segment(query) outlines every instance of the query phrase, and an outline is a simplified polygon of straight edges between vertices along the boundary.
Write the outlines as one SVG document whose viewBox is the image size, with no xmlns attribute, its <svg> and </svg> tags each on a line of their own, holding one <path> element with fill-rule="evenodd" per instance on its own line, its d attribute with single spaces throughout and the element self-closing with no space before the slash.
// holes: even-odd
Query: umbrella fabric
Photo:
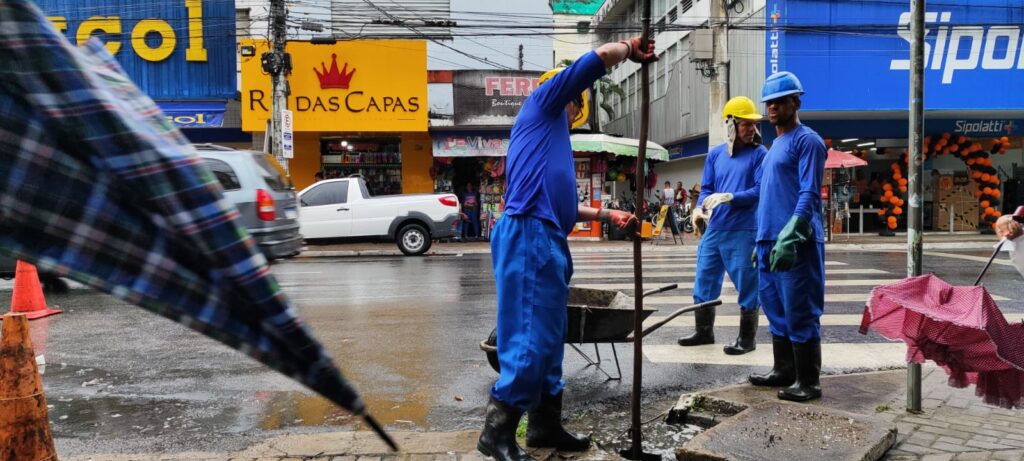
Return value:
<svg viewBox="0 0 1024 461">
<path fill-rule="evenodd" d="M 866 161 L 851 154 L 833 149 L 829 149 L 825 165 L 825 169 L 842 168 L 850 168 L 868 165 Z"/>
<path fill-rule="evenodd" d="M 0 248 L 22 259 L 133 303 L 229 345 L 305 385 L 355 414 L 365 414 L 364 404 L 321 346 L 308 332 L 270 274 L 265 258 L 260 254 L 214 176 L 202 164 L 185 137 L 169 123 L 154 103 L 138 90 L 97 40 L 80 50 L 70 45 L 29 1 L 5 0 L 0 1 L 0 186 Z"/>
<path fill-rule="evenodd" d="M 623 138 L 600 134 L 572 134 L 571 139 L 571 144 L 574 152 L 610 153 L 615 155 L 637 157 L 639 148 L 639 140 L 632 138 Z M 651 160 L 668 161 L 669 157 L 667 149 L 653 142 L 647 141 L 646 157 Z"/>
<path fill-rule="evenodd" d="M 955 287 L 930 274 L 878 287 L 873 290 L 862 321 L 861 332 L 865 334 L 869 326 L 887 339 L 904 341 L 908 346 L 907 362 L 921 363 L 930 359 L 947 370 L 950 386 L 962 388 L 975 383 L 977 393 L 986 403 L 1007 408 L 1024 408 L 1024 340 L 1024 323 L 1009 324 L 983 286 Z"/>
</svg>

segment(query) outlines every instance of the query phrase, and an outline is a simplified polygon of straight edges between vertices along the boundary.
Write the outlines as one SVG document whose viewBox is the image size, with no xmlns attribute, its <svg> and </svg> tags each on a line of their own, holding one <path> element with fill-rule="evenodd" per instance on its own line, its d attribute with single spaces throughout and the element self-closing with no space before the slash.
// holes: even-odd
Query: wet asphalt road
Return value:
<svg viewBox="0 0 1024 461">
<path fill-rule="evenodd" d="M 86 289 L 74 289 L 68 294 L 47 296 L 50 304 L 65 308 L 64 314 L 31 322 L 35 348 L 47 358 L 44 379 L 58 450 L 65 455 L 120 452 L 226 451 L 241 448 L 267 436 L 285 432 L 347 430 L 361 425 L 322 399 L 237 353 L 163 318 Z M 387 426 L 397 430 L 455 430 L 479 427 L 488 388 L 496 377 L 477 345 L 493 329 L 495 302 L 488 254 L 457 257 L 312 259 L 279 263 L 272 269 L 318 338 L 339 361 L 347 377 L 358 384 L 371 411 Z M 620 345 L 617 352 L 627 376 L 612 382 L 567 348 L 564 370 L 567 383 L 566 406 L 577 414 L 597 415 L 627 409 L 630 386 L 631 345 Z M 682 392 L 743 381 L 756 366 L 645 362 L 645 402 L 663 406 Z M 577 255 L 577 275 L 590 274 L 574 283 L 622 283 L 631 270 L 627 254 Z M 903 253 L 828 253 L 826 258 L 852 268 L 883 269 L 898 279 L 906 269 Z M 925 268 L 956 284 L 971 284 L 984 262 L 928 255 Z M 992 293 L 1016 300 L 1024 298 L 1021 279 L 1009 266 L 993 266 L 984 280 Z M 854 325 L 825 328 L 825 343 L 880 342 L 880 337 L 859 335 Z M 670 345 L 690 329 L 668 325 L 645 338 L 645 345 Z M 860 314 L 864 302 L 828 303 L 828 313 Z M 1000 301 L 1000 306 L 1012 321 L 1024 317 L 1023 301 Z M 650 264 L 683 264 L 685 258 L 652 254 Z M 828 294 L 867 293 L 871 287 L 829 287 Z M 720 345 L 736 335 L 736 327 L 716 328 Z M 648 286 L 677 281 L 679 277 L 651 277 Z M 605 367 L 614 369 L 608 346 L 601 346 Z M 9 283 L 0 284 L 4 311 L 9 298 Z M 764 345 L 770 337 L 764 324 L 757 338 Z M 829 276 L 829 280 L 865 278 L 852 274 Z M 724 306 L 719 314 L 735 314 L 735 306 Z M 665 295 L 686 296 L 692 292 L 685 289 Z M 985 257 L 985 252 L 966 252 L 959 255 Z"/>
</svg>

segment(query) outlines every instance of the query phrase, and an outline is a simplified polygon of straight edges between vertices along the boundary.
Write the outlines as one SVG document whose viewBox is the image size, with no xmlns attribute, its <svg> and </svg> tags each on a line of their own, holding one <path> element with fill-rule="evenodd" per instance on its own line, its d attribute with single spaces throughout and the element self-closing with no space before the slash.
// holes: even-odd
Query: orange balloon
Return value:
<svg viewBox="0 0 1024 461">
<path fill-rule="evenodd" d="M 984 210 L 985 214 L 991 214 L 995 212 L 994 208 L 990 207 L 986 207 Z"/>
<path fill-rule="evenodd" d="M 880 216 L 882 216 L 887 212 L 887 208 L 883 208 L 883 209 L 878 210 L 877 214 Z"/>
<path fill-rule="evenodd" d="M 1006 147 L 1004 147 L 1000 149 L 999 152 L 1000 155 L 1005 155 L 1006 151 Z"/>
<path fill-rule="evenodd" d="M 992 190 L 991 194 L 994 198 L 999 199 L 1001 195 L 1000 191 L 998 190 Z"/>
<path fill-rule="evenodd" d="M 884 191 L 891 191 L 893 187 L 890 183 L 886 183 L 882 185 Z"/>
<path fill-rule="evenodd" d="M 984 187 L 982 190 L 983 193 L 987 195 L 992 195 L 993 190 L 989 187 Z"/>
<path fill-rule="evenodd" d="M 1009 138 L 1005 136 L 1000 138 L 1000 141 L 1005 144 L 1009 143 Z"/>
<path fill-rule="evenodd" d="M 976 163 L 975 159 L 969 159 L 966 161 L 967 165 L 974 165 Z"/>
<path fill-rule="evenodd" d="M 972 171 L 972 177 L 976 179 L 980 179 L 982 175 L 983 174 L 979 171 Z"/>
<path fill-rule="evenodd" d="M 893 197 L 893 192 L 890 190 L 886 190 L 884 194 L 883 193 L 883 197 L 889 198 Z"/>
<path fill-rule="evenodd" d="M 1000 211 L 996 210 L 995 212 L 994 210 L 993 217 L 994 215 L 997 219 L 998 218 L 1002 216 L 1002 213 Z"/>
<path fill-rule="evenodd" d="M 889 222 L 888 224 L 888 228 L 891 230 L 895 230 L 897 227 L 897 223 L 895 222 Z"/>
<path fill-rule="evenodd" d="M 981 177 L 982 182 L 988 183 L 989 181 L 990 183 L 990 175 L 988 174 L 982 174 Z"/>
<path fill-rule="evenodd" d="M 887 203 L 890 201 L 890 197 L 889 196 L 883 195 L 882 197 L 881 195 L 880 201 L 883 203 Z"/>
<path fill-rule="evenodd" d="M 899 189 L 901 193 L 906 193 L 908 190 L 909 189 L 905 186 L 901 186 Z"/>
<path fill-rule="evenodd" d="M 898 181 L 903 178 L 900 172 L 897 172 L 892 175 L 893 179 Z"/>
<path fill-rule="evenodd" d="M 891 223 L 895 223 L 897 220 L 897 218 L 893 216 L 889 216 L 887 220 L 887 222 Z"/>
<path fill-rule="evenodd" d="M 898 201 L 899 206 L 903 206 L 905 204 L 905 200 L 901 199 L 899 199 L 899 203 Z"/>
<path fill-rule="evenodd" d="M 899 214 L 900 216 L 903 212 L 902 208 L 898 207 L 896 207 L 893 209 L 893 213 L 898 216 Z"/>
<path fill-rule="evenodd" d="M 959 146 L 955 144 L 951 146 L 950 149 L 952 152 L 956 152 L 959 150 Z"/>
<path fill-rule="evenodd" d="M 901 178 L 900 180 L 899 178 L 899 183 L 901 186 L 905 186 L 908 184 L 908 180 L 905 178 Z"/>
<path fill-rule="evenodd" d="M 987 208 L 990 207 L 990 202 L 987 200 L 982 200 L 979 205 L 983 208 Z"/>
<path fill-rule="evenodd" d="M 978 199 L 979 198 L 982 196 L 982 191 L 975 191 L 975 195 Z"/>
<path fill-rule="evenodd" d="M 942 134 L 942 138 L 943 140 L 947 140 L 951 137 L 950 133 L 947 132 Z"/>
<path fill-rule="evenodd" d="M 997 185 L 1001 183 L 1000 179 L 996 176 L 992 176 L 991 179 L 991 181 L 992 183 Z"/>
</svg>

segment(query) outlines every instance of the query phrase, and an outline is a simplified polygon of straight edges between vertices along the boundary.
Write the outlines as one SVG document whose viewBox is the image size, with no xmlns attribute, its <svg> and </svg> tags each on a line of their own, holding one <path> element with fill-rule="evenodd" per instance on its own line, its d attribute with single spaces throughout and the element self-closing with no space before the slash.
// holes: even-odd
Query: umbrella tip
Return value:
<svg viewBox="0 0 1024 461">
<path fill-rule="evenodd" d="M 364 420 L 371 428 L 389 447 L 394 452 L 398 452 L 399 449 L 396 443 L 391 437 L 369 413 L 362 415 Z"/>
</svg>

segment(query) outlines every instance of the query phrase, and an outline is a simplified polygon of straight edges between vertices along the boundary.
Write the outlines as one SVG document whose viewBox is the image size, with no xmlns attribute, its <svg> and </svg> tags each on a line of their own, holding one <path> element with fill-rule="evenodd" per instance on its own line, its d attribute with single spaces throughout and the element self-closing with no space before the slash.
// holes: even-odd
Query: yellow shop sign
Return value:
<svg viewBox="0 0 1024 461">
<path fill-rule="evenodd" d="M 289 87 L 288 108 L 294 112 L 294 131 L 349 131 L 384 132 L 427 131 L 427 99 L 426 43 L 422 41 L 408 40 L 369 40 L 340 42 L 334 45 L 316 45 L 306 42 L 288 42 L 287 51 L 291 56 L 292 70 L 288 77 Z M 265 40 L 242 40 L 240 46 L 255 46 L 256 52 L 254 57 L 241 57 L 242 103 L 242 128 L 246 131 L 263 131 L 269 118 L 272 97 L 270 76 L 262 70 L 260 55 L 269 49 Z"/>
</svg>

